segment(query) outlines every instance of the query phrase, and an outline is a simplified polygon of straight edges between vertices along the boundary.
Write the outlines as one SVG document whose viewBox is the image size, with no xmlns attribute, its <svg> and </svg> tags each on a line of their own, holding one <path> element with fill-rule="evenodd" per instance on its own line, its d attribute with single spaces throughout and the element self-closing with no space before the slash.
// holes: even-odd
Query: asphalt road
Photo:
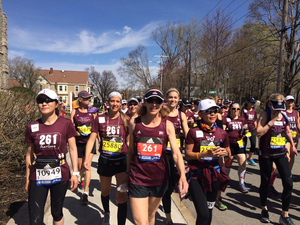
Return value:
<svg viewBox="0 0 300 225">
<path fill-rule="evenodd" d="M 260 176 L 259 165 L 255 166 L 247 165 L 247 172 L 245 178 L 246 187 L 249 189 L 249 193 L 244 194 L 237 190 L 239 184 L 237 170 L 239 167 L 235 159 L 230 174 L 231 179 L 230 183 L 231 187 L 226 189 L 224 193 L 222 193 L 222 198 L 224 203 L 229 208 L 225 211 L 220 211 L 215 207 L 213 210 L 213 214 L 212 225 L 217 225 L 222 224 L 227 225 L 231 224 L 232 225 L 238 224 L 239 225 L 247 225 L 260 224 L 260 217 L 261 209 L 259 197 Z M 293 191 L 289 213 L 295 224 L 300 224 L 300 152 L 298 157 L 297 155 L 295 161 L 292 173 L 297 178 L 293 185 Z M 281 194 L 277 197 L 268 198 L 268 205 L 271 224 L 278 224 L 279 218 L 281 211 Z M 190 211 L 194 218 L 196 218 L 196 214 L 193 203 L 190 199 L 182 200 L 188 211 Z M 277 178 L 274 186 L 277 191 L 282 192 L 282 186 L 281 179 Z M 256 154 L 253 159 L 258 163 L 258 157 Z M 298 153 L 300 149 L 298 145 Z"/>
</svg>

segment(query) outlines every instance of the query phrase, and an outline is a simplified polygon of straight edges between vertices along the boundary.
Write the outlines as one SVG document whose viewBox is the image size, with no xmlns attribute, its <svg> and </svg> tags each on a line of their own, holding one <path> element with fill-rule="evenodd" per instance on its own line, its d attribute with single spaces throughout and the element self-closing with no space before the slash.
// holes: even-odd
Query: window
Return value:
<svg viewBox="0 0 300 225">
<path fill-rule="evenodd" d="M 43 85 L 40 85 L 40 90 L 44 89 L 43 88 Z"/>
<path fill-rule="evenodd" d="M 67 91 L 67 85 L 64 86 L 64 91 Z"/>
<path fill-rule="evenodd" d="M 75 86 L 75 91 L 78 92 L 79 90 L 79 86 Z"/>
<path fill-rule="evenodd" d="M 87 88 L 87 92 L 90 93 L 90 88 Z"/>
<path fill-rule="evenodd" d="M 62 97 L 59 97 L 59 101 L 62 102 Z"/>
<path fill-rule="evenodd" d="M 63 91 L 63 86 L 61 85 L 59 85 L 59 91 Z"/>
</svg>

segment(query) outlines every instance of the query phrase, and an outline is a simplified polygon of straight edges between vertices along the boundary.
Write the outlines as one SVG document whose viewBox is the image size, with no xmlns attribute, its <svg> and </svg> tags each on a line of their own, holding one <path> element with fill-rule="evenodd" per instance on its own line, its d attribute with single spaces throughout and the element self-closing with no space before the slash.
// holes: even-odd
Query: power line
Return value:
<svg viewBox="0 0 300 225">
<path fill-rule="evenodd" d="M 224 58 L 232 55 L 244 50 L 245 49 L 254 45 L 262 41 L 263 41 L 268 38 L 274 36 L 274 34 L 272 34 L 270 35 L 252 43 L 237 50 L 228 54 L 218 58 L 209 62 L 196 67 L 194 68 L 198 68 L 206 66 L 220 60 Z M 276 32 L 275 33 L 275 34 L 281 32 L 285 31 L 291 28 L 292 27 L 288 27 L 288 28 L 283 29 Z"/>
</svg>

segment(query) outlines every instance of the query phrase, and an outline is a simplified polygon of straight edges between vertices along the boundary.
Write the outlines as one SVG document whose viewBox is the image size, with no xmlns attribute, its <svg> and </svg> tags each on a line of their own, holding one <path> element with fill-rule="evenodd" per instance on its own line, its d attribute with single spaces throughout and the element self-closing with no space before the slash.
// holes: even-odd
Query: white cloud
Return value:
<svg viewBox="0 0 300 225">
<path fill-rule="evenodd" d="M 139 30 L 133 30 L 128 26 L 124 26 L 122 32 L 118 31 L 109 31 L 97 34 L 87 30 L 83 30 L 78 34 L 63 33 L 58 31 L 53 35 L 49 35 L 48 32 L 26 30 L 19 27 L 14 27 L 9 29 L 9 35 L 10 37 L 9 42 L 10 46 L 20 49 L 29 50 L 34 50 L 50 52 L 78 53 L 89 54 L 100 54 L 107 53 L 127 47 L 135 47 L 139 44 L 148 45 L 152 31 L 158 26 L 159 22 L 151 22 L 143 27 Z"/>
<path fill-rule="evenodd" d="M 25 56 L 25 52 L 24 51 L 20 51 L 10 50 L 8 52 L 8 58 L 11 59 L 18 56 L 24 57 Z"/>
</svg>

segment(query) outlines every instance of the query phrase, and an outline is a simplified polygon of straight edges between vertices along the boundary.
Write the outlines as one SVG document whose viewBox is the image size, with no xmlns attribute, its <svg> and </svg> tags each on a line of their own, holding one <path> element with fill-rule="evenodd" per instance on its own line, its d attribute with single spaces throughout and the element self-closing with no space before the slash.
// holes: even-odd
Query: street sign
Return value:
<svg viewBox="0 0 300 225">
<path fill-rule="evenodd" d="M 216 94 L 216 91 L 209 91 L 209 94 Z"/>
</svg>

